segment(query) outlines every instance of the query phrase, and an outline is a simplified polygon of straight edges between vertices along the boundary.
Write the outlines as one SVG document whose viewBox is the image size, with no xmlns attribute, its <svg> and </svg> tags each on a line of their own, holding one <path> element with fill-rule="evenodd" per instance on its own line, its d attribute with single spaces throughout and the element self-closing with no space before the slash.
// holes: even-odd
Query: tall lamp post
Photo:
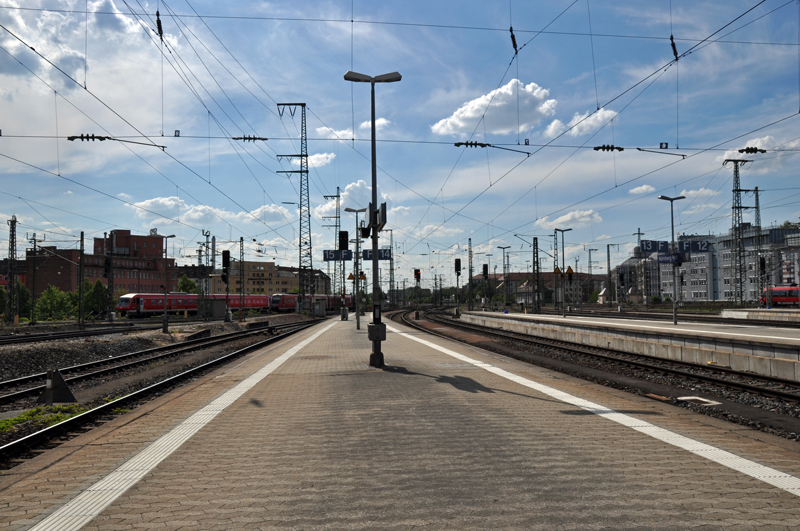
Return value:
<svg viewBox="0 0 800 531">
<path fill-rule="evenodd" d="M 674 224 L 674 211 L 673 207 L 674 201 L 686 198 L 683 196 L 671 197 L 660 195 L 658 199 L 670 201 L 672 243 L 671 247 L 673 255 L 673 324 L 677 326 L 677 262 L 674 261 L 674 257 L 676 250 Z"/>
<path fill-rule="evenodd" d="M 163 325 L 162 332 L 166 334 L 169 330 L 168 311 L 167 312 L 168 302 L 167 298 L 168 286 L 167 270 L 168 256 L 168 239 L 176 237 L 174 235 L 163 236 L 164 240 L 164 278 L 163 276 L 164 284 L 164 302 Z"/>
<path fill-rule="evenodd" d="M 555 228 L 554 231 L 557 232 L 561 232 L 561 274 L 562 296 L 562 316 L 566 317 L 565 290 L 565 285 L 563 281 L 563 278 L 565 266 L 564 243 L 564 233 L 572 230 L 572 228 L 565 229 L 561 229 Z"/>
<path fill-rule="evenodd" d="M 344 80 L 355 82 L 365 82 L 371 84 L 371 145 L 372 167 L 372 197 L 371 210 L 369 214 L 372 241 L 373 283 L 373 293 L 372 302 L 373 306 L 372 341 L 372 351 L 369 366 L 379 368 L 384 367 L 384 358 L 381 348 L 381 341 L 385 334 L 385 326 L 381 322 L 378 252 L 378 236 L 377 211 L 378 207 L 377 192 L 376 138 L 375 95 L 375 83 L 382 83 L 399 82 L 403 77 L 397 72 L 388 73 L 373 77 L 355 72 L 349 71 L 344 74 Z"/>
<path fill-rule="evenodd" d="M 366 212 L 367 208 L 355 209 L 347 207 L 343 210 L 356 214 L 356 236 L 355 240 L 356 246 L 356 253 L 354 277 L 355 277 L 355 285 L 359 285 L 359 267 L 360 249 L 359 245 L 360 241 L 358 214 L 361 213 Z M 354 291 L 356 318 L 357 330 L 360 330 L 360 326 L 359 295 L 357 287 Z"/>
</svg>

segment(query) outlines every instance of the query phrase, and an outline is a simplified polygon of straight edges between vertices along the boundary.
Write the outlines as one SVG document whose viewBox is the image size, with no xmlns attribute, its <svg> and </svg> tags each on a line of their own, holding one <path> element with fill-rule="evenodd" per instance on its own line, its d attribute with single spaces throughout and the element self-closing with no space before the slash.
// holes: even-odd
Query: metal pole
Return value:
<svg viewBox="0 0 800 531">
<path fill-rule="evenodd" d="M 356 253 L 354 277 L 354 287 L 355 305 L 357 330 L 360 330 L 360 317 L 359 298 L 360 296 L 358 287 L 360 286 L 359 278 L 360 272 L 360 237 L 358 219 L 358 212 L 356 212 Z"/>
<path fill-rule="evenodd" d="M 371 140 L 372 172 L 372 207 L 369 213 L 372 226 L 372 241 L 373 293 L 372 301 L 373 311 L 373 325 L 380 330 L 381 320 L 380 293 L 378 271 L 378 241 L 377 218 L 376 214 L 379 206 L 377 200 L 377 176 L 376 153 L 376 127 L 375 104 L 375 83 L 374 78 L 371 82 L 371 128 L 372 136 Z M 384 367 L 384 357 L 381 351 L 381 339 L 374 339 L 369 366 L 379 368 Z"/>
<path fill-rule="evenodd" d="M 83 270 L 84 248 L 84 232 L 81 230 L 80 245 L 79 264 L 78 268 L 79 274 L 79 308 L 78 319 L 79 329 L 83 329 L 84 300 L 83 293 Z"/>
<path fill-rule="evenodd" d="M 673 324 L 677 326 L 677 264 L 673 261 Z M 675 254 L 675 242 L 674 219 L 674 201 L 670 200 L 671 221 L 672 241 L 672 250 Z"/>
</svg>

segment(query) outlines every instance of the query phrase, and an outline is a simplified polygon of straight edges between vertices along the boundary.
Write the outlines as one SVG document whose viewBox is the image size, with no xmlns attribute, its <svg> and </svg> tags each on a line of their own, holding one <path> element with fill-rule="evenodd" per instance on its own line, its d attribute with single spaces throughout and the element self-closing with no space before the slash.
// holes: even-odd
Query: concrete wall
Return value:
<svg viewBox="0 0 800 531">
<path fill-rule="evenodd" d="M 574 342 L 590 346 L 609 348 L 654 357 L 700 364 L 714 363 L 718 365 L 800 382 L 800 351 L 798 347 L 755 341 L 741 341 L 733 339 L 706 338 L 684 334 L 665 334 L 649 331 L 617 330 L 610 327 L 605 329 L 496 316 L 474 313 L 462 313 L 461 318 L 463 322 L 546 338 Z"/>
</svg>

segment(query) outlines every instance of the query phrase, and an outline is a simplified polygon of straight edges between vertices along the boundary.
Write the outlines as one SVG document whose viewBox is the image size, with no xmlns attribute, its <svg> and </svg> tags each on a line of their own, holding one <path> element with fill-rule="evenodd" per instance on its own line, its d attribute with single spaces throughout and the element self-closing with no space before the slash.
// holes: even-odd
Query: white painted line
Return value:
<svg viewBox="0 0 800 531">
<path fill-rule="evenodd" d="M 677 447 L 774 486 L 796 496 L 800 496 L 800 480 L 796 477 L 762 465 L 709 445 L 672 432 L 631 416 L 619 413 L 607 407 L 574 396 L 567 393 L 471 358 L 394 328 L 387 327 L 393 332 L 458 359 L 484 369 L 492 373 L 561 401 L 578 407 L 647 435 L 661 441 Z"/>
<path fill-rule="evenodd" d="M 107 507 L 225 409 L 279 367 L 292 356 L 338 323 L 334 322 L 290 349 L 192 415 L 125 463 L 39 523 L 30 531 L 75 531 L 80 529 L 98 515 Z"/>
<path fill-rule="evenodd" d="M 792 337 L 765 335 L 759 335 L 731 332 L 721 332 L 703 329 L 678 328 L 671 326 L 657 326 L 640 324 L 628 321 L 629 322 L 614 322 L 612 325 L 630 329 L 647 329 L 665 332 L 669 333 L 675 331 L 682 332 L 710 334 L 726 337 L 741 337 L 749 339 L 765 339 L 770 341 L 779 340 L 783 340 L 796 343 L 800 342 L 800 338 Z M 543 321 L 559 323 L 568 325 L 571 323 L 561 318 L 553 318 L 545 316 L 538 316 L 535 318 L 527 318 L 524 320 L 534 323 L 538 321 Z M 587 318 L 577 317 L 572 317 L 574 324 L 586 323 L 610 326 L 609 320 L 595 320 Z M 738 329 L 745 325 L 737 326 Z M 726 326 L 724 325 L 714 325 L 717 326 Z"/>
</svg>

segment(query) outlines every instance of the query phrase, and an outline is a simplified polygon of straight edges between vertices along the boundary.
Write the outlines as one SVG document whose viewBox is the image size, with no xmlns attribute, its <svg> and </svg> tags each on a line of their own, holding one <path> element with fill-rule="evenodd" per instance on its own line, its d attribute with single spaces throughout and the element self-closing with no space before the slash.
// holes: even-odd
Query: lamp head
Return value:
<svg viewBox="0 0 800 531">
<path fill-rule="evenodd" d="M 372 82 L 372 77 L 367 75 L 349 71 L 345 73 L 344 78 L 345 80 L 355 82 Z"/>
</svg>

